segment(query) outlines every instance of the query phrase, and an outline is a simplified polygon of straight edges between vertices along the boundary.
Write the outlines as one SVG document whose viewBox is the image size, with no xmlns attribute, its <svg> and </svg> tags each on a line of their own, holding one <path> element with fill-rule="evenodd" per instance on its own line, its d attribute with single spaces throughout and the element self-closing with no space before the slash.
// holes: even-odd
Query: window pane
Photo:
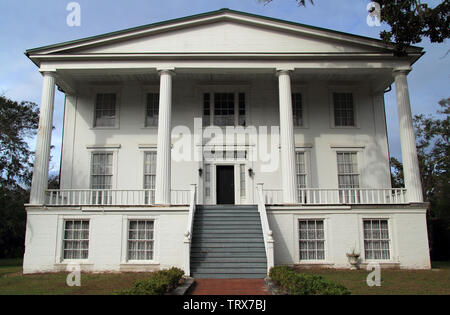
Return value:
<svg viewBox="0 0 450 315">
<path fill-rule="evenodd" d="M 390 259 L 389 239 L 388 224 L 388 220 L 383 220 L 374 219 L 370 220 L 363 220 L 364 234 L 364 250 L 366 259 Z"/>
<path fill-rule="evenodd" d="M 154 220 L 129 220 L 128 245 L 128 260 L 152 260 L 153 258 L 154 227 Z"/>
<path fill-rule="evenodd" d="M 354 110 L 353 97 L 353 93 L 333 93 L 334 114 L 335 126 L 355 126 Z"/>
<path fill-rule="evenodd" d="M 324 220 L 318 220 L 312 219 L 308 220 L 299 220 L 299 238 L 300 260 L 325 260 L 325 248 L 324 244 L 325 240 L 324 229 Z"/>
<path fill-rule="evenodd" d="M 293 117 L 294 121 L 294 126 L 303 126 L 303 115 L 302 98 L 302 94 L 300 93 L 293 93 L 292 96 Z"/>
<path fill-rule="evenodd" d="M 145 126 L 158 126 L 159 108 L 159 94 L 157 93 L 148 93 L 147 96 L 146 113 Z"/>
<path fill-rule="evenodd" d="M 89 220 L 66 220 L 64 224 L 63 256 L 64 259 L 88 259 L 89 237 Z"/>
<path fill-rule="evenodd" d="M 235 108 L 234 93 L 214 93 L 214 124 L 218 126 L 235 126 Z"/>
<path fill-rule="evenodd" d="M 116 98 L 116 94 L 112 93 L 101 93 L 97 94 L 95 107 L 95 116 L 94 127 L 115 127 Z"/>
</svg>

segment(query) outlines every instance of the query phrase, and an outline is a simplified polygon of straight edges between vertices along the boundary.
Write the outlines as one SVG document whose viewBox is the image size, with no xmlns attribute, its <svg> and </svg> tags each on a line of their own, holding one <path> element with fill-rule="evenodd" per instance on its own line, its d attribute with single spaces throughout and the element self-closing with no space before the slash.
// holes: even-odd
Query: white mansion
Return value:
<svg viewBox="0 0 450 315">
<path fill-rule="evenodd" d="M 41 112 L 30 201 L 27 205 L 26 247 L 23 267 L 25 273 L 65 270 L 73 262 L 86 271 L 143 271 L 178 266 L 194 277 L 263 277 L 271 266 L 284 264 L 338 268 L 351 268 L 346 253 L 359 252 L 359 266 L 378 261 L 382 267 L 411 268 L 430 268 L 426 218 L 427 204 L 423 202 L 406 75 L 423 53 L 421 48 L 409 46 L 406 57 L 394 57 L 394 46 L 378 40 L 226 9 L 220 10 L 29 50 L 25 53 L 38 67 L 43 77 Z M 395 82 L 406 189 L 391 189 L 388 144 L 385 115 L 384 93 Z M 55 87 L 65 92 L 63 141 L 59 190 L 49 190 L 47 186 Z"/>
</svg>

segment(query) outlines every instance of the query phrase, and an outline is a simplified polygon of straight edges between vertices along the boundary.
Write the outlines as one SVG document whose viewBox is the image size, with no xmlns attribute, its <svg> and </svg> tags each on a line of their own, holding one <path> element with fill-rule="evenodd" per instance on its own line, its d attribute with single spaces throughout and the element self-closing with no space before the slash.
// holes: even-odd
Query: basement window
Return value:
<svg viewBox="0 0 450 315">
<path fill-rule="evenodd" d="M 299 220 L 299 256 L 301 261 L 306 260 L 325 260 L 325 245 L 324 224 L 324 220 L 309 219 L 307 220 Z"/>
<path fill-rule="evenodd" d="M 153 260 L 154 256 L 154 220 L 129 220 L 128 239 L 128 260 Z"/>
<path fill-rule="evenodd" d="M 89 249 L 89 220 L 64 220 L 64 228 L 63 251 L 63 259 L 88 259 Z"/>
</svg>

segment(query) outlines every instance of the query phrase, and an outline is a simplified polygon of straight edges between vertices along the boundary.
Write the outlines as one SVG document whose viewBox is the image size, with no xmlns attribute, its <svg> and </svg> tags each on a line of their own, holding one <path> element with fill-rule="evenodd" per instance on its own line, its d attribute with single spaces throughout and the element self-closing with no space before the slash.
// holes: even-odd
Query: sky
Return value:
<svg viewBox="0 0 450 315">
<path fill-rule="evenodd" d="M 369 27 L 366 21 L 368 0 L 315 0 L 313 5 L 299 7 L 295 0 L 277 0 L 265 5 L 256 0 L 78 0 L 81 10 L 81 26 L 67 26 L 66 19 L 69 12 L 65 9 L 72 0 L 0 0 L 0 93 L 16 101 L 30 101 L 40 104 L 41 98 L 42 78 L 37 68 L 23 53 L 28 49 L 110 32 L 142 25 L 225 8 L 301 23 L 379 39 L 379 32 L 386 27 Z M 449 96 L 450 45 L 447 41 L 441 44 L 431 44 L 427 39 L 416 46 L 424 47 L 426 54 L 413 66 L 413 70 L 408 76 L 411 105 L 413 114 L 435 114 L 439 108 L 438 101 Z M 64 94 L 58 91 L 55 96 L 54 129 L 52 136 L 53 151 L 49 169 L 52 174 L 58 174 L 61 150 L 64 101 Z M 401 159 L 400 140 L 394 86 L 393 90 L 385 94 L 386 110 L 390 155 Z M 433 7 L 441 1 L 423 1 Z M 35 139 L 29 139 L 31 150 L 35 149 Z"/>
</svg>

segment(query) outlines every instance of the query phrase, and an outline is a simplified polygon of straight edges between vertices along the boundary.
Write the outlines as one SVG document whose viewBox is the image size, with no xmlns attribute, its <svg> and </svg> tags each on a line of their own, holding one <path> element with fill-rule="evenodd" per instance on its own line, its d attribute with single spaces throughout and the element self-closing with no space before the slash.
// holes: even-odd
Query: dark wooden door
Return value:
<svg viewBox="0 0 450 315">
<path fill-rule="evenodd" d="M 217 166 L 216 172 L 216 176 L 217 204 L 235 204 L 234 178 L 234 166 Z"/>
</svg>

